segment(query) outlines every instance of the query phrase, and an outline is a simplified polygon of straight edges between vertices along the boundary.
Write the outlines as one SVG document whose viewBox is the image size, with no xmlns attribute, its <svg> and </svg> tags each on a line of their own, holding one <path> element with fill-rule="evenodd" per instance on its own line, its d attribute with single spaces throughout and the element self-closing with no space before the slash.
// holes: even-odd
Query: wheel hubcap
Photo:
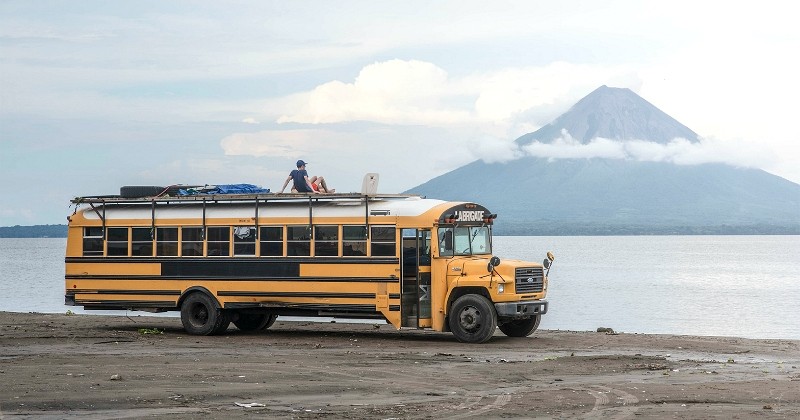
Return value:
<svg viewBox="0 0 800 420">
<path fill-rule="evenodd" d="M 466 307 L 461 311 L 459 319 L 460 319 L 460 324 L 463 329 L 470 331 L 477 329 L 480 325 L 480 312 L 477 308 L 473 307 Z"/>
<path fill-rule="evenodd" d="M 195 305 L 193 309 L 193 318 L 198 324 L 203 325 L 208 321 L 208 313 L 207 308 L 203 305 Z"/>
</svg>

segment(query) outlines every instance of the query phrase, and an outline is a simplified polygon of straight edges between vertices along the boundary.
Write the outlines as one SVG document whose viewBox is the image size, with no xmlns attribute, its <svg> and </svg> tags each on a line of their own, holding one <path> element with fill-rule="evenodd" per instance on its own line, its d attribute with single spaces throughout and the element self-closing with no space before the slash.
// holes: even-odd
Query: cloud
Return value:
<svg viewBox="0 0 800 420">
<path fill-rule="evenodd" d="M 426 125 L 440 127 L 466 126 L 474 127 L 494 136 L 511 137 L 532 131 L 548 122 L 555 114 L 555 109 L 563 110 L 588 92 L 603 84 L 621 82 L 624 87 L 636 87 L 642 82 L 625 66 L 580 65 L 563 62 L 556 62 L 541 66 L 503 68 L 496 71 L 451 77 L 446 70 L 430 62 L 395 59 L 371 64 L 362 68 L 352 83 L 332 81 L 319 85 L 310 91 L 289 96 L 269 103 L 267 112 L 281 110 L 277 123 L 326 124 L 363 121 L 394 125 Z"/>
<path fill-rule="evenodd" d="M 644 140 L 615 140 L 598 137 L 584 144 L 574 139 L 566 130 L 562 130 L 562 136 L 550 143 L 534 142 L 520 148 L 524 155 L 553 159 L 588 159 L 593 158 L 616 159 L 653 162 L 666 162 L 681 165 L 693 165 L 709 163 L 722 163 L 735 166 L 760 168 L 772 164 L 777 160 L 777 156 L 761 149 L 757 144 L 739 141 L 722 141 L 712 138 L 701 138 L 699 142 L 694 142 L 681 138 L 676 138 L 665 144 Z"/>
<path fill-rule="evenodd" d="M 318 86 L 306 94 L 302 105 L 291 113 L 279 117 L 277 121 L 282 124 L 290 122 L 315 124 L 326 123 L 337 123 L 355 121 L 367 121 L 391 124 L 430 124 L 434 125 L 451 124 L 467 121 L 470 116 L 469 110 L 462 106 L 450 106 L 446 104 L 452 97 L 454 93 L 449 91 L 450 83 L 446 72 L 434 64 L 415 60 L 405 61 L 396 59 L 372 64 L 363 67 L 353 83 L 346 83 L 339 81 L 331 81 Z"/>
</svg>

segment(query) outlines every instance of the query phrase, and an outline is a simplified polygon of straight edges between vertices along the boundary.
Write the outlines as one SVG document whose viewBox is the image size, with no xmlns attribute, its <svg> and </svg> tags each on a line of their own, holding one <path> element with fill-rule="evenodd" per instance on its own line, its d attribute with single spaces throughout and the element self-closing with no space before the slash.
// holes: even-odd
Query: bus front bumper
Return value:
<svg viewBox="0 0 800 420">
<path fill-rule="evenodd" d="M 508 302 L 502 303 L 495 303 L 495 307 L 498 317 L 503 318 L 528 318 L 533 316 L 546 314 L 548 309 L 548 302 L 545 300 L 536 300 L 534 301 Z"/>
</svg>

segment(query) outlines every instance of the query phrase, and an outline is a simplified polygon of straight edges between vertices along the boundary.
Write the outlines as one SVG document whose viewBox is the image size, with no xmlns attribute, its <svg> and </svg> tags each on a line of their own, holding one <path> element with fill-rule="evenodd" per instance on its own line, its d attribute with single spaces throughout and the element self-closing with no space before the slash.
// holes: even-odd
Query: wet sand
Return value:
<svg viewBox="0 0 800 420">
<path fill-rule="evenodd" d="M 216 417 L 389 419 L 530 418 L 800 418 L 800 341 L 562 331 L 538 331 L 528 338 L 507 338 L 498 331 L 492 340 L 482 345 L 459 344 L 451 334 L 412 330 L 396 331 L 391 325 L 295 322 L 279 321 L 266 332 L 244 333 L 231 326 L 225 335 L 209 337 L 187 336 L 178 318 L 9 313 L 0 311 L 0 418 L 125 418 L 162 417 L 177 418 Z"/>
</svg>

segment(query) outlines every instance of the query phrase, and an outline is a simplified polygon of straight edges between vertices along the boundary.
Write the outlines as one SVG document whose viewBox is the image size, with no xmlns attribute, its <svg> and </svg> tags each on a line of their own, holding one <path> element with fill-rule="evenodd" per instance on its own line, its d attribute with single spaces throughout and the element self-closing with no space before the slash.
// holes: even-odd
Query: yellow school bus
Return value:
<svg viewBox="0 0 800 420">
<path fill-rule="evenodd" d="M 65 264 L 65 305 L 102 310 L 179 311 L 186 332 L 198 335 L 222 334 L 232 322 L 239 330 L 262 330 L 270 327 L 278 316 L 312 316 L 384 319 L 397 328 L 422 328 L 451 332 L 462 342 L 481 343 L 490 339 L 498 327 L 506 336 L 526 337 L 535 331 L 548 308 L 546 295 L 551 252 L 543 263 L 499 259 L 492 254 L 492 226 L 496 215 L 477 203 L 440 201 L 411 195 L 319 194 L 217 194 L 126 198 L 115 196 L 80 197 L 73 200 L 76 209 L 69 219 Z"/>
</svg>

